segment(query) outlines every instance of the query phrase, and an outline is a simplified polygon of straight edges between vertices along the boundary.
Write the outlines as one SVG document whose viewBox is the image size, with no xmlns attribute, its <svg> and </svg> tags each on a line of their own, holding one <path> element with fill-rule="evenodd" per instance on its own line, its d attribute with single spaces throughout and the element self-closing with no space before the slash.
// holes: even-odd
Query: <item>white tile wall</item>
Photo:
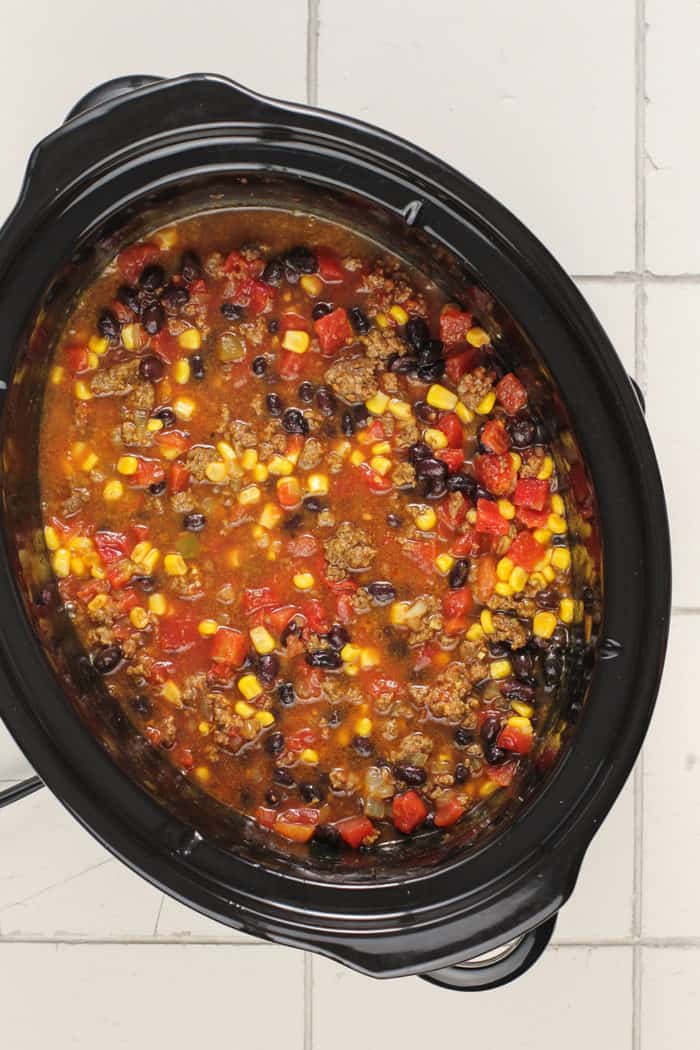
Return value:
<svg viewBox="0 0 700 1050">
<path fill-rule="evenodd" d="M 694 112 L 698 83 L 699 0 L 591 0 L 586 4 L 504 0 L 498 5 L 451 0 L 408 6 L 393 0 L 287 0 L 261 8 L 238 2 L 177 7 L 162 0 L 97 7 L 80 0 L 22 2 L 6 0 L 0 6 L 0 129 L 4 150 L 0 176 L 0 217 L 14 202 L 29 147 L 59 122 L 78 97 L 99 81 L 128 72 L 218 71 L 271 94 L 313 101 L 390 127 L 445 157 L 512 207 L 575 275 L 630 372 L 647 386 L 650 419 L 668 492 L 676 562 L 675 607 L 668 669 L 643 760 L 589 851 L 573 898 L 562 912 L 553 946 L 532 972 L 514 986 L 465 1000 L 412 979 L 377 983 L 322 960 L 254 942 L 165 898 L 117 863 L 45 792 L 0 813 L 0 962 L 7 992 L 2 998 L 2 1032 L 12 1050 L 41 1046 L 123 1048 L 157 1040 L 179 1046 L 213 1040 L 230 1031 L 252 1048 L 283 1041 L 288 1050 L 341 1050 L 366 1032 L 384 1046 L 433 1039 L 436 1024 L 445 1043 L 464 1038 L 489 1048 L 505 1040 L 522 1050 L 599 1045 L 616 1050 L 687 1050 L 698 1045 L 694 1006 L 700 971 L 700 839 L 695 656 L 700 618 L 697 529 L 700 442 L 695 414 L 700 377 L 700 229 L 696 201 L 700 164 L 700 132 Z M 0 727 L 0 782 L 26 776 L 26 763 Z M 348 1002 L 362 1004 L 362 1024 L 344 1024 Z M 275 1010 L 240 1010 L 272 993 Z"/>
</svg>

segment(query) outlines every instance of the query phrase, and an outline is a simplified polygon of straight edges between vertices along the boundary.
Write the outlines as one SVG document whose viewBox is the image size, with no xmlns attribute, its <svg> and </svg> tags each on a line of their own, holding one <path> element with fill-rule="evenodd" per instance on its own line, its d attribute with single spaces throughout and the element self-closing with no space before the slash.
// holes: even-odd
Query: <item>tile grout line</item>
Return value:
<svg viewBox="0 0 700 1050">
<path fill-rule="evenodd" d="M 320 0 L 307 0 L 307 55 L 306 86 L 307 104 L 314 106 L 318 104 L 318 66 L 320 19 Z"/>
<path fill-rule="evenodd" d="M 313 1050 L 313 955 L 309 952 L 304 952 L 304 1031 L 303 1050 Z"/>
<path fill-rule="evenodd" d="M 162 935 L 157 937 L 150 935 L 125 935 L 120 937 L 88 936 L 60 936 L 0 934 L 0 946 L 13 944 L 40 945 L 96 946 L 114 947 L 125 946 L 154 947 L 185 947 L 196 946 L 223 947 L 240 949 L 261 948 L 270 951 L 278 950 L 281 946 L 275 943 L 250 937 L 244 940 L 229 939 L 201 936 L 184 938 L 179 934 Z M 624 948 L 628 949 L 663 950 L 671 949 L 693 951 L 700 951 L 700 937 L 650 937 L 642 938 L 629 937 L 625 938 L 605 938 L 589 941 L 563 939 L 552 943 L 548 950 L 595 949 Z M 312 967 L 312 953 L 305 953 Z"/>
</svg>

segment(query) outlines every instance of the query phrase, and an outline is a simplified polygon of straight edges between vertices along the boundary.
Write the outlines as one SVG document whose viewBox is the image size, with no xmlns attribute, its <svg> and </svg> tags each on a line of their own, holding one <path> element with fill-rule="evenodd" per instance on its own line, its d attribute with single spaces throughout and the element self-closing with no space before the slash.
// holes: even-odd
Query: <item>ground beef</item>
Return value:
<svg viewBox="0 0 700 1050">
<path fill-rule="evenodd" d="M 203 264 L 205 272 L 211 277 L 220 278 L 225 276 L 224 264 L 225 260 L 221 252 L 215 251 L 206 257 Z"/>
<path fill-rule="evenodd" d="M 219 459 L 218 453 L 212 446 L 196 445 L 188 451 L 185 463 L 193 478 L 197 481 L 202 481 L 206 480 L 206 467 L 211 463 Z"/>
<path fill-rule="evenodd" d="M 373 602 L 366 588 L 360 587 L 350 598 L 350 603 L 356 615 L 363 615 L 370 612 L 373 607 Z"/>
<path fill-rule="evenodd" d="M 402 356 L 406 354 L 407 350 L 406 343 L 397 335 L 393 329 L 373 329 L 361 340 L 365 347 L 365 353 L 368 360 L 384 366 L 389 358 L 395 355 Z"/>
<path fill-rule="evenodd" d="M 359 776 L 355 773 L 343 768 L 337 768 L 329 772 L 329 781 L 331 789 L 336 793 L 351 794 L 358 789 L 360 782 Z"/>
<path fill-rule="evenodd" d="M 108 368 L 98 370 L 92 377 L 90 381 L 91 392 L 97 396 L 104 396 L 111 395 L 122 396 L 131 392 L 139 384 L 140 370 L 140 363 L 137 358 Z"/>
<path fill-rule="evenodd" d="M 421 599 L 427 608 L 418 620 L 409 622 L 409 632 L 407 640 L 410 646 L 418 645 L 428 641 L 441 632 L 444 624 L 440 601 L 433 595 L 423 595 Z"/>
<path fill-rule="evenodd" d="M 382 379 L 383 388 L 386 393 L 392 396 L 398 396 L 401 391 L 401 387 L 398 376 L 391 372 L 385 372 Z M 387 417 L 391 419 L 393 425 L 393 416 Z"/>
<path fill-rule="evenodd" d="M 168 747 L 173 746 L 176 740 L 177 734 L 176 724 L 174 716 L 170 715 L 164 718 L 158 723 L 158 727 L 160 734 L 160 744 Z"/>
<path fill-rule="evenodd" d="M 411 421 L 404 421 L 399 424 L 395 432 L 394 440 L 397 449 L 407 449 L 419 440 L 419 430 L 415 423 Z"/>
<path fill-rule="evenodd" d="M 471 684 L 475 684 L 483 680 L 488 674 L 489 654 L 484 646 L 465 639 L 460 645 L 459 650 L 459 654 L 462 661 Z"/>
<path fill-rule="evenodd" d="M 147 429 L 148 416 L 144 414 L 143 418 L 134 420 L 128 419 L 122 425 L 119 432 L 119 436 L 121 443 L 127 446 L 134 446 L 143 447 L 153 444 L 153 436 Z"/>
<path fill-rule="evenodd" d="M 398 764 L 424 767 L 433 749 L 433 741 L 427 736 L 420 732 L 413 732 L 404 737 L 400 744 L 392 753 L 391 758 L 394 763 Z"/>
<path fill-rule="evenodd" d="M 495 641 L 504 641 L 509 643 L 513 649 L 518 649 L 522 648 L 527 644 L 528 638 L 528 632 L 524 625 L 515 618 L 501 612 L 495 612 L 492 617 L 494 630 L 489 637 Z"/>
<path fill-rule="evenodd" d="M 266 322 L 262 316 L 255 319 L 241 323 L 237 327 L 237 332 L 241 334 L 250 345 L 259 346 L 267 336 L 267 326 Z"/>
<path fill-rule="evenodd" d="M 146 381 L 142 381 L 137 384 L 127 397 L 123 409 L 123 414 L 128 414 L 129 417 L 133 418 L 139 413 L 144 413 L 149 416 L 155 404 L 155 389 L 153 384 Z"/>
<path fill-rule="evenodd" d="M 326 456 L 326 464 L 329 472 L 335 474 L 340 473 L 344 465 L 344 458 L 341 452 L 331 449 Z"/>
<path fill-rule="evenodd" d="M 170 504 L 173 511 L 177 513 L 188 513 L 194 509 L 197 504 L 189 491 L 182 491 L 171 495 L 170 500 Z"/>
<path fill-rule="evenodd" d="M 352 358 L 340 360 L 325 372 L 325 380 L 335 393 L 349 403 L 358 403 L 366 401 L 377 393 L 378 387 L 373 364 L 365 358 Z"/>
<path fill-rule="evenodd" d="M 406 488 L 415 486 L 416 474 L 414 467 L 409 463 L 401 463 L 392 472 L 391 477 L 394 484 L 397 488 Z"/>
<path fill-rule="evenodd" d="M 305 442 L 304 446 L 298 460 L 298 467 L 302 470 L 312 470 L 320 463 L 323 458 L 324 453 L 322 443 L 315 438 L 309 437 Z"/>
<path fill-rule="evenodd" d="M 494 611 L 512 613 L 523 619 L 531 619 L 535 614 L 537 610 L 536 602 L 533 599 L 522 594 L 518 594 L 510 596 L 505 596 L 493 594 L 486 602 L 488 608 Z"/>
<path fill-rule="evenodd" d="M 364 530 L 347 522 L 343 522 L 336 531 L 335 535 L 324 543 L 324 548 L 327 564 L 327 575 L 329 580 L 334 581 L 344 579 L 350 571 L 359 571 L 369 568 L 376 554 L 376 550 L 370 543 Z"/>
<path fill-rule="evenodd" d="M 475 410 L 492 389 L 495 381 L 495 374 L 480 366 L 472 372 L 465 375 L 460 381 L 458 387 L 458 393 L 461 401 L 471 410 Z"/>
<path fill-rule="evenodd" d="M 527 478 L 537 477 L 543 466 L 546 456 L 545 448 L 538 446 L 534 448 L 523 450 L 521 454 L 523 462 L 520 472 L 520 477 Z"/>
<path fill-rule="evenodd" d="M 422 700 L 432 716 L 436 718 L 443 718 L 453 723 L 458 723 L 463 719 L 467 711 L 467 699 L 472 685 L 470 674 L 466 666 L 458 663 L 453 663 L 428 687 L 412 687 L 411 691 L 414 696 L 418 690 L 424 690 L 422 696 L 418 695 L 415 697 Z"/>
<path fill-rule="evenodd" d="M 255 429 L 252 424 L 246 421 L 238 420 L 234 420 L 228 425 L 226 433 L 226 438 L 233 447 L 238 456 L 246 449 L 258 446 L 258 439 Z M 263 433 L 263 440 L 269 440 L 264 432 Z M 272 424 L 276 432 L 277 430 L 277 424 Z"/>
<path fill-rule="evenodd" d="M 167 579 L 169 589 L 181 597 L 190 600 L 195 600 L 202 597 L 204 593 L 204 588 L 200 573 L 196 566 L 190 566 L 186 574 L 179 576 L 169 576 Z"/>
<path fill-rule="evenodd" d="M 350 682 L 346 676 L 325 675 L 321 687 L 322 698 L 334 703 L 344 702 L 354 705 L 362 702 L 364 698 L 362 690 L 356 685 Z"/>
<path fill-rule="evenodd" d="M 184 681 L 182 691 L 182 698 L 186 704 L 200 706 L 203 699 L 207 692 L 207 679 L 205 673 L 201 672 L 188 676 Z"/>
<path fill-rule="evenodd" d="M 89 501 L 90 497 L 90 493 L 88 489 L 82 488 L 73 488 L 71 492 L 70 496 L 65 499 L 61 506 L 62 517 L 68 518 L 75 514 L 82 508 L 83 504 Z"/>
<path fill-rule="evenodd" d="M 408 312 L 423 315 L 427 314 L 424 296 L 414 291 L 401 272 L 398 263 L 391 261 L 383 261 L 376 264 L 364 278 L 357 291 L 367 294 L 366 311 L 370 316 L 374 316 L 379 312 L 387 313 L 393 304 L 402 305 Z"/>
<path fill-rule="evenodd" d="M 230 752 L 238 752 L 244 741 L 243 729 L 244 725 L 244 720 L 234 713 L 232 701 L 222 693 L 209 693 L 212 709 L 212 717 L 214 728 L 212 735 L 213 741 Z"/>
</svg>

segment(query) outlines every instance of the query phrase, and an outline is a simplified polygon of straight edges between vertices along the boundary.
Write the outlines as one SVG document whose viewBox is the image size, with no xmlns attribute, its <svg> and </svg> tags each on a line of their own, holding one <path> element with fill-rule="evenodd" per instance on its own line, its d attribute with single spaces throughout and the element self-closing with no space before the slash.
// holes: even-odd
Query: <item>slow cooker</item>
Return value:
<svg viewBox="0 0 700 1050">
<path fill-rule="evenodd" d="M 504 207 L 454 169 L 402 139 L 346 117 L 262 97 L 223 77 L 198 74 L 163 80 L 148 76 L 127 77 L 98 87 L 75 106 L 64 125 L 34 149 L 17 205 L 0 233 L 0 358 L 2 370 L 2 544 L 0 548 L 0 714 L 40 778 L 11 790 L 6 802 L 44 782 L 87 829 L 120 859 L 167 893 L 224 924 L 270 940 L 321 953 L 375 978 L 415 974 L 447 987 L 469 990 L 495 987 L 526 971 L 548 945 L 560 909 L 573 890 L 585 851 L 633 767 L 652 713 L 665 654 L 670 606 L 670 551 L 662 486 L 640 399 L 590 308 L 552 256 Z M 599 562 L 600 591 L 593 596 L 578 579 L 579 595 L 591 611 L 587 632 L 573 641 L 559 689 L 556 730 L 564 742 L 557 762 L 524 787 L 519 804 L 499 814 L 489 835 L 472 843 L 468 826 L 428 831 L 413 843 L 349 861 L 278 852 L 244 818 L 226 811 L 165 762 L 120 716 L 81 653 L 54 591 L 42 538 L 36 462 L 43 391 L 54 341 L 72 301 L 122 245 L 171 219 L 219 207 L 296 209 L 350 225 L 446 284 L 463 287 L 489 323 L 496 346 L 526 375 L 557 454 L 568 462 L 567 511 L 587 518 L 588 554 Z"/>
</svg>

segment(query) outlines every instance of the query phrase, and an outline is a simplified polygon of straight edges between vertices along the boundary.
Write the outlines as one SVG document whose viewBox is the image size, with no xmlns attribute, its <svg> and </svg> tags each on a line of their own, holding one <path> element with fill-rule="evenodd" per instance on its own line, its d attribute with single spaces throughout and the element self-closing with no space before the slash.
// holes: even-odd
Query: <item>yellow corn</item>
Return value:
<svg viewBox="0 0 700 1050">
<path fill-rule="evenodd" d="M 182 349 L 191 350 L 198 350 L 201 346 L 201 334 L 198 329 L 193 327 L 182 332 L 178 338 L 178 344 Z"/>
<path fill-rule="evenodd" d="M 263 692 L 262 686 L 254 674 L 249 673 L 242 676 L 238 682 L 238 688 L 247 701 L 254 699 Z"/>
<path fill-rule="evenodd" d="M 436 428 L 427 428 L 424 432 L 423 436 L 425 441 L 432 449 L 437 450 L 447 447 L 448 443 L 447 436 L 440 430 Z"/>
<path fill-rule="evenodd" d="M 174 400 L 173 405 L 173 410 L 177 418 L 184 421 L 190 421 L 194 414 L 196 406 L 194 401 L 190 398 L 181 397 Z"/>
<path fill-rule="evenodd" d="M 283 349 L 299 354 L 303 354 L 308 350 L 310 343 L 310 338 L 308 333 L 302 330 L 287 330 L 284 334 L 281 344 Z"/>
<path fill-rule="evenodd" d="M 409 319 L 409 315 L 404 308 L 397 304 L 394 304 L 389 310 L 389 315 L 395 320 L 397 324 L 403 326 L 407 324 Z"/>
<path fill-rule="evenodd" d="M 138 461 L 136 457 L 131 455 L 120 456 L 117 462 L 116 468 L 119 473 L 125 476 L 132 476 L 138 471 Z"/>
<path fill-rule="evenodd" d="M 483 641 L 485 636 L 483 629 L 480 624 L 474 623 L 469 628 L 466 635 L 467 639 L 472 642 L 477 644 Z"/>
<path fill-rule="evenodd" d="M 358 646 L 351 643 L 346 643 L 340 651 L 341 659 L 346 663 L 359 663 L 362 653 L 362 649 Z"/>
<path fill-rule="evenodd" d="M 372 647 L 367 647 L 362 649 L 360 659 L 360 665 L 362 669 L 365 669 L 377 666 L 380 661 L 380 655 L 377 649 Z"/>
<path fill-rule="evenodd" d="M 319 277 L 311 275 L 303 275 L 300 280 L 299 283 L 303 291 L 310 297 L 316 297 L 320 295 L 323 289 L 323 284 Z"/>
<path fill-rule="evenodd" d="M 271 712 L 267 710 L 261 710 L 256 712 L 254 716 L 259 725 L 263 728 L 266 728 L 274 724 L 275 718 Z"/>
<path fill-rule="evenodd" d="M 216 634 L 219 624 L 214 620 L 209 618 L 201 620 L 198 624 L 198 633 L 203 637 L 210 637 Z"/>
<path fill-rule="evenodd" d="M 67 549 L 59 547 L 54 553 L 51 560 L 52 567 L 55 574 L 60 578 L 64 578 L 70 575 L 70 554 Z"/>
<path fill-rule="evenodd" d="M 468 330 L 466 338 L 470 345 L 478 348 L 488 344 L 490 342 L 490 338 L 486 331 L 476 325 Z"/>
<path fill-rule="evenodd" d="M 488 798 L 498 790 L 499 786 L 497 782 L 492 780 L 487 780 L 479 787 L 479 798 Z"/>
<path fill-rule="evenodd" d="M 145 609 L 140 606 L 135 606 L 130 610 L 129 615 L 130 621 L 135 628 L 142 631 L 149 623 L 149 618 Z"/>
<path fill-rule="evenodd" d="M 551 505 L 552 511 L 556 514 L 563 516 L 565 512 L 565 506 L 563 498 L 559 493 L 554 493 L 551 498 Z"/>
<path fill-rule="evenodd" d="M 375 316 L 375 321 L 380 328 L 385 328 L 389 325 L 389 321 L 386 315 L 382 312 L 378 312 Z"/>
<path fill-rule="evenodd" d="M 392 447 L 389 441 L 379 441 L 374 443 L 371 448 L 372 455 L 389 455 L 392 451 Z"/>
<path fill-rule="evenodd" d="M 121 330 L 121 337 L 124 348 L 130 351 L 138 350 L 142 344 L 142 337 L 143 331 L 140 325 L 136 323 L 131 323 L 123 326 Z"/>
<path fill-rule="evenodd" d="M 545 578 L 547 582 L 553 582 L 556 576 L 555 572 L 550 565 L 545 565 L 542 569 L 542 574 Z"/>
<path fill-rule="evenodd" d="M 516 566 L 513 570 L 508 581 L 514 592 L 518 593 L 523 590 L 528 580 L 528 574 L 521 566 Z"/>
<path fill-rule="evenodd" d="M 518 715 L 513 715 L 507 719 L 506 723 L 507 725 L 527 733 L 532 731 L 532 726 L 528 718 Z"/>
<path fill-rule="evenodd" d="M 161 692 L 163 697 L 169 702 L 175 706 L 182 707 L 182 696 L 181 691 L 175 682 L 171 680 L 167 680 L 164 684 Z"/>
<path fill-rule="evenodd" d="M 241 490 L 238 495 L 238 501 L 240 505 L 247 506 L 255 504 L 259 502 L 262 494 L 260 488 L 256 485 L 249 485 Z"/>
<path fill-rule="evenodd" d="M 512 596 L 514 592 L 513 588 L 509 582 L 498 580 L 494 588 L 496 593 L 504 597 L 508 597 Z"/>
<path fill-rule="evenodd" d="M 551 637 L 557 625 L 557 618 L 552 612 L 538 612 L 533 619 L 533 631 L 536 636 L 548 639 Z"/>
<path fill-rule="evenodd" d="M 514 452 L 510 452 L 510 456 L 512 465 L 515 472 L 519 472 L 522 465 L 522 457 L 518 453 Z"/>
<path fill-rule="evenodd" d="M 552 534 L 549 529 L 537 529 L 533 531 L 533 535 L 537 542 L 545 546 L 548 544 L 551 539 Z"/>
<path fill-rule="evenodd" d="M 170 250 L 176 246 L 178 242 L 178 231 L 176 227 L 172 226 L 158 231 L 152 235 L 154 240 L 162 251 L 166 251 Z"/>
<path fill-rule="evenodd" d="M 557 547 L 552 550 L 551 565 L 559 571 L 564 572 L 569 569 L 571 562 L 571 557 L 569 549 L 564 547 Z"/>
<path fill-rule="evenodd" d="M 104 593 L 98 593 L 89 601 L 87 607 L 90 612 L 97 612 L 106 606 L 109 597 Z"/>
<path fill-rule="evenodd" d="M 364 717 L 357 720 L 354 727 L 355 733 L 358 736 L 368 738 L 371 734 L 373 726 L 371 719 L 367 717 Z"/>
<path fill-rule="evenodd" d="M 180 553 L 167 553 L 164 558 L 164 569 L 167 574 L 173 576 L 181 576 L 186 574 L 187 570 L 186 562 Z"/>
<path fill-rule="evenodd" d="M 382 476 L 385 476 L 391 469 L 393 465 L 392 460 L 391 460 L 384 456 L 379 455 L 371 456 L 370 463 L 370 467 Z"/>
<path fill-rule="evenodd" d="M 55 528 L 50 525 L 44 526 L 44 538 L 47 548 L 51 551 L 56 551 L 60 546 L 60 541 Z"/>
<path fill-rule="evenodd" d="M 563 623 L 570 624 L 573 622 L 575 613 L 575 603 L 573 599 L 569 598 L 565 598 L 560 601 L 559 617 Z"/>
<path fill-rule="evenodd" d="M 541 468 L 537 475 L 538 480 L 545 480 L 551 477 L 553 472 L 554 464 L 552 457 L 548 454 L 544 460 Z"/>
<path fill-rule="evenodd" d="M 455 563 L 455 559 L 450 555 L 446 553 L 442 553 L 436 557 L 435 562 L 436 567 L 441 574 L 447 575 Z"/>
<path fill-rule="evenodd" d="M 273 455 L 268 464 L 269 473 L 275 476 L 287 476 L 293 473 L 293 465 L 287 458 L 277 454 Z"/>
<path fill-rule="evenodd" d="M 393 417 L 401 421 L 407 421 L 411 419 L 413 414 L 410 403 L 396 398 L 391 398 L 388 405 L 388 410 Z"/>
<path fill-rule="evenodd" d="M 354 449 L 350 455 L 350 461 L 353 466 L 358 466 L 365 461 L 365 457 L 359 449 Z"/>
<path fill-rule="evenodd" d="M 567 531 L 567 525 L 566 521 L 562 516 L 555 514 L 550 514 L 548 518 L 547 525 L 553 534 L 561 534 Z"/>
<path fill-rule="evenodd" d="M 51 383 L 54 385 L 59 385 L 62 381 L 65 374 L 65 370 L 62 366 L 56 365 L 51 369 L 50 376 Z"/>
<path fill-rule="evenodd" d="M 181 385 L 185 385 L 189 382 L 191 374 L 191 369 L 189 360 L 186 358 L 180 358 L 175 363 L 173 367 L 173 378 L 175 382 Z"/>
<path fill-rule="evenodd" d="M 235 703 L 234 708 L 235 713 L 240 717 L 246 719 L 251 718 L 255 715 L 256 709 L 243 700 L 240 700 Z"/>
<path fill-rule="evenodd" d="M 509 660 L 505 659 L 492 661 L 490 664 L 490 675 L 492 679 L 500 680 L 508 677 L 511 673 L 511 665 Z"/>
<path fill-rule="evenodd" d="M 475 410 L 478 415 L 486 415 L 491 412 L 495 404 L 496 398 L 496 394 L 494 390 L 491 390 L 482 400 L 476 408 Z"/>
<path fill-rule="evenodd" d="M 81 469 L 87 472 L 91 471 L 96 465 L 98 461 L 98 457 L 94 452 L 90 452 L 83 460 L 81 464 Z"/>
<path fill-rule="evenodd" d="M 355 676 L 359 673 L 360 669 L 359 664 L 347 663 L 343 665 L 343 670 L 346 675 L 351 676 Z"/>
<path fill-rule="evenodd" d="M 500 514 L 503 518 L 510 521 L 515 517 L 515 507 L 508 499 L 499 499 L 497 502 L 497 506 Z"/>
<path fill-rule="evenodd" d="M 425 507 L 414 519 L 416 526 L 422 531 L 429 531 L 435 528 L 437 517 L 435 511 L 430 507 Z"/>
<path fill-rule="evenodd" d="M 460 401 L 458 401 L 455 407 L 455 411 L 458 417 L 463 424 L 467 424 L 473 421 L 474 415 L 470 409 Z"/>
<path fill-rule="evenodd" d="M 213 483 L 221 483 L 227 476 L 227 465 L 222 461 L 216 460 L 207 464 L 205 468 L 205 476 Z"/>
<path fill-rule="evenodd" d="M 390 399 L 384 392 L 378 391 L 376 394 L 365 402 L 365 406 L 369 412 L 375 415 L 381 415 L 387 410 Z"/>
<path fill-rule="evenodd" d="M 91 351 L 88 354 L 88 369 L 97 369 L 99 362 L 98 355 Z"/>
<path fill-rule="evenodd" d="M 265 482 L 269 476 L 269 472 L 267 466 L 261 463 L 256 463 L 252 470 L 252 476 L 255 481 L 261 483 Z"/>
<path fill-rule="evenodd" d="M 269 530 L 276 527 L 280 522 L 283 516 L 282 510 L 275 503 L 267 503 L 264 507 L 259 520 L 259 525 Z"/>
<path fill-rule="evenodd" d="M 198 728 L 199 733 L 203 736 L 208 736 L 211 730 L 211 724 L 203 720 L 199 723 Z"/>
<path fill-rule="evenodd" d="M 300 753 L 300 761 L 305 764 L 314 765 L 319 763 L 319 757 L 318 753 L 315 749 L 307 748 Z"/>
<path fill-rule="evenodd" d="M 252 470 L 258 461 L 258 453 L 254 448 L 249 448 L 244 450 L 241 456 L 241 467 L 245 470 Z M 226 458 L 235 458 L 235 452 L 228 443 L 220 442 L 217 446 L 218 451 Z M 223 452 L 222 445 L 226 445 L 232 454 L 231 457 Z"/>
<path fill-rule="evenodd" d="M 308 572 L 303 572 L 293 575 L 293 583 L 296 588 L 300 590 L 307 590 L 313 588 L 315 583 L 313 575 Z"/>
<path fill-rule="evenodd" d="M 273 652 L 276 644 L 274 638 L 265 626 L 260 625 L 250 629 L 250 635 L 251 641 L 256 651 L 261 655 L 265 655 Z"/>
<path fill-rule="evenodd" d="M 440 384 L 433 384 L 429 389 L 426 396 L 426 400 L 429 405 L 437 409 L 448 411 L 453 411 L 457 403 L 458 399 L 456 394 Z"/>
<path fill-rule="evenodd" d="M 160 549 L 154 548 L 142 559 L 142 565 L 145 571 L 149 574 L 153 573 L 160 559 Z"/>
<path fill-rule="evenodd" d="M 529 720 L 534 716 L 534 708 L 529 704 L 516 700 L 511 703 L 512 709 L 520 716 Z"/>
<path fill-rule="evenodd" d="M 485 608 L 481 610 L 480 619 L 480 623 L 483 630 L 486 635 L 491 635 L 494 631 L 494 626 L 491 611 Z"/>
<path fill-rule="evenodd" d="M 473 508 L 467 512 L 466 519 L 469 525 L 473 525 L 477 522 L 477 511 Z"/>
<path fill-rule="evenodd" d="M 309 475 L 306 481 L 306 487 L 308 492 L 317 495 L 326 495 L 329 490 L 329 480 L 327 475 L 322 473 L 315 473 Z"/>
<path fill-rule="evenodd" d="M 123 496 L 123 486 L 120 480 L 116 479 L 112 479 L 105 484 L 103 491 L 103 498 L 108 501 L 117 501 Z"/>
<path fill-rule="evenodd" d="M 78 380 L 75 384 L 74 389 L 75 395 L 79 400 L 86 401 L 91 399 L 93 395 L 89 386 L 83 380 Z"/>
<path fill-rule="evenodd" d="M 515 567 L 511 559 L 507 557 L 503 557 L 498 561 L 496 568 L 496 573 L 498 580 L 506 582 L 508 581 L 512 572 Z"/>
<path fill-rule="evenodd" d="M 147 540 L 143 540 L 136 544 L 131 553 L 131 559 L 135 564 L 140 565 L 151 550 L 153 545 Z"/>
<path fill-rule="evenodd" d="M 400 602 L 393 602 L 390 608 L 389 617 L 390 623 L 395 626 L 404 624 L 406 621 L 406 615 L 411 605 L 410 601 L 402 601 Z"/>
<path fill-rule="evenodd" d="M 149 596 L 148 602 L 149 610 L 154 614 L 160 616 L 164 615 L 167 610 L 167 602 L 164 595 L 161 593 L 157 592 Z"/>
<path fill-rule="evenodd" d="M 104 355 L 107 351 L 109 347 L 109 341 L 106 337 L 102 337 L 97 335 L 94 335 L 89 338 L 88 344 L 89 350 L 98 356 Z"/>
</svg>

